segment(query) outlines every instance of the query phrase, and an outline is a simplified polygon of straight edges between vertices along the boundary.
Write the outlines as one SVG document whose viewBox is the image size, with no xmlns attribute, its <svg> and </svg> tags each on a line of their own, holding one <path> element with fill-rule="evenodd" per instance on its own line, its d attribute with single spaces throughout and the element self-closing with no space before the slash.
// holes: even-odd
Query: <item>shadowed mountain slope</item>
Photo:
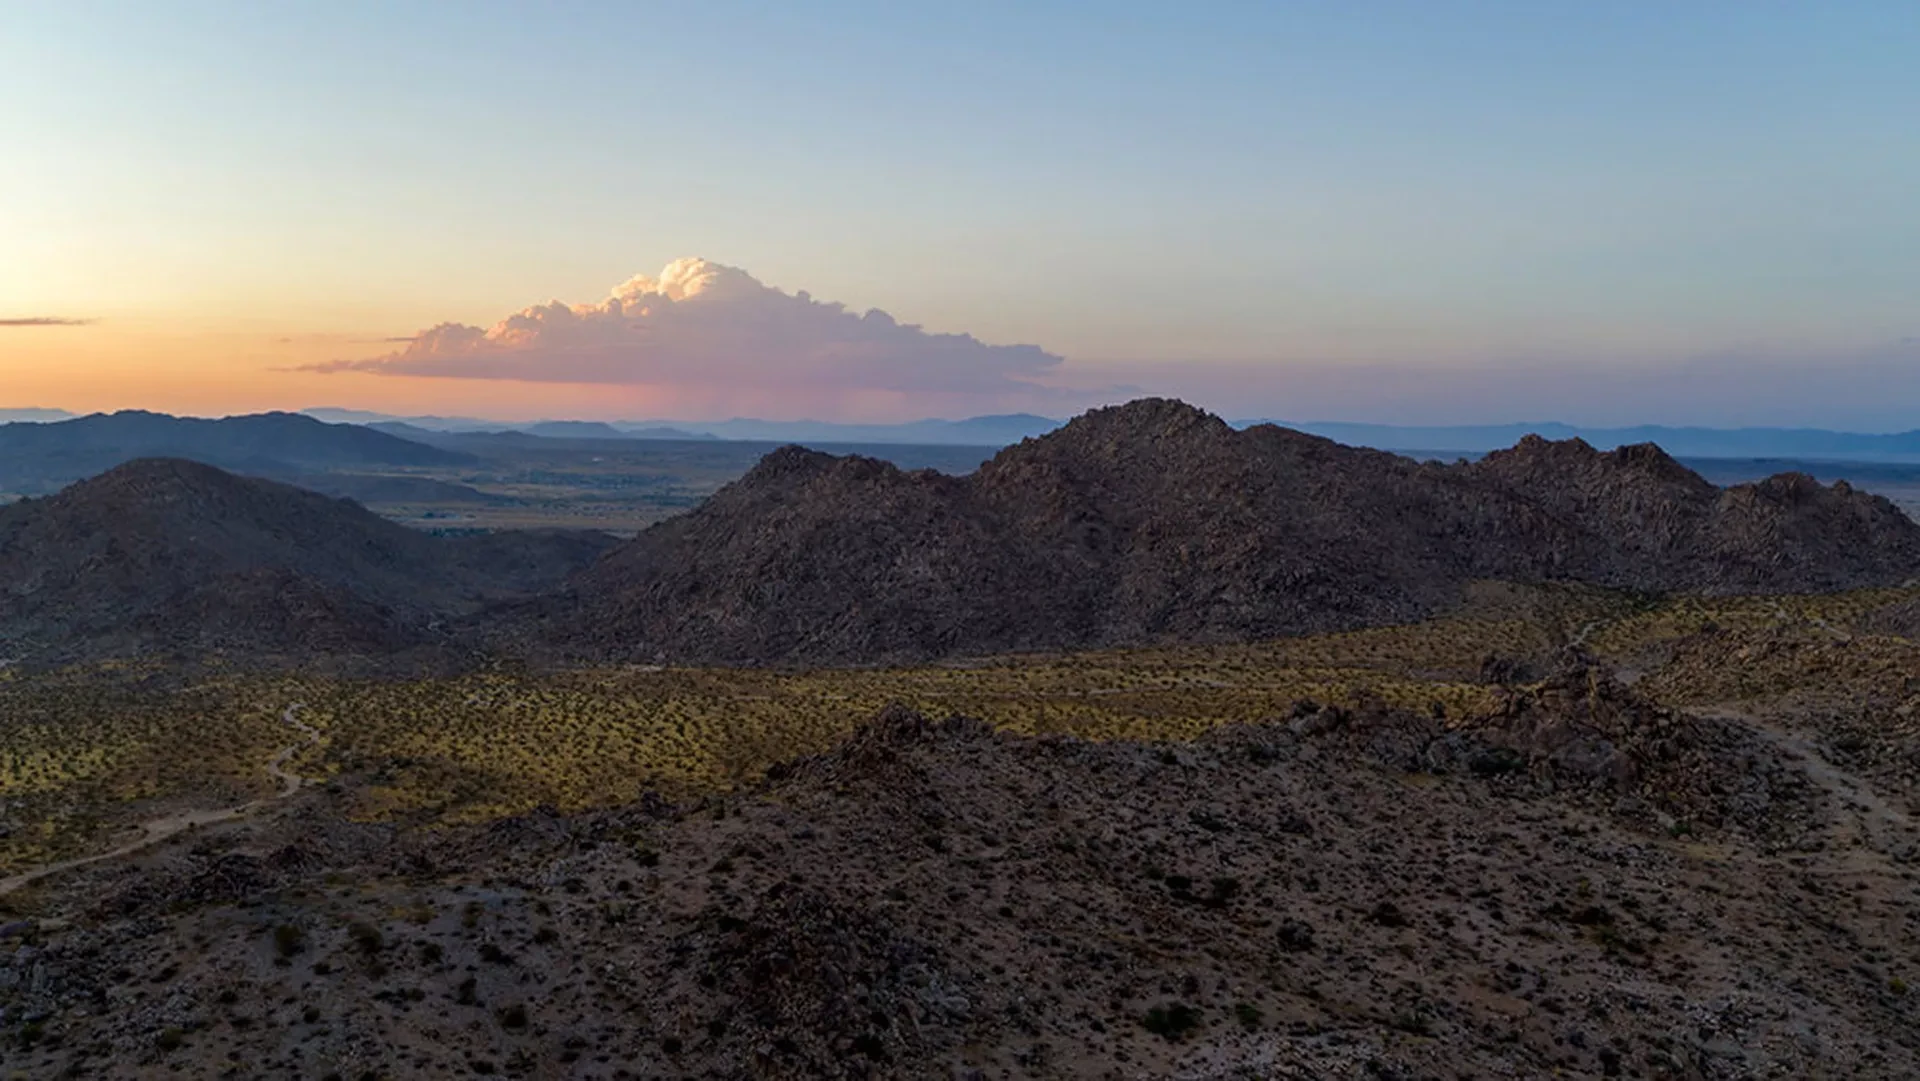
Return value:
<svg viewBox="0 0 1920 1081">
<path fill-rule="evenodd" d="M 1803 591 L 1898 583 L 1920 575 L 1920 528 L 1887 500 L 1790 474 L 1722 490 L 1647 444 L 1601 453 L 1581 442 L 1532 439 L 1473 464 L 1439 465 L 1351 447 L 1269 425 L 1237 431 L 1216 417 L 1174 401 L 1150 399 L 1088 413 L 1055 432 L 1004 450 L 972 476 L 957 478 L 791 448 L 777 452 L 695 512 L 646 531 L 573 580 L 568 598 L 543 607 L 541 634 L 569 646 L 617 656 L 744 662 L 896 659 L 1011 649 L 1233 639 L 1332 630 L 1424 616 L 1449 606 L 1471 579 L 1563 580 L 1654 591 Z"/>
<path fill-rule="evenodd" d="M 129 463 L 53 496 L 0 508 L 0 639 L 11 653 L 54 657 L 87 656 L 130 649 L 234 647 L 252 651 L 382 651 L 430 640 L 433 620 L 473 611 L 486 603 L 551 588 L 613 543 L 602 534 L 507 534 L 442 539 L 394 525 L 355 504 L 272 482 L 237 477 L 207 465 L 174 459 L 147 459 Z"/>
</svg>

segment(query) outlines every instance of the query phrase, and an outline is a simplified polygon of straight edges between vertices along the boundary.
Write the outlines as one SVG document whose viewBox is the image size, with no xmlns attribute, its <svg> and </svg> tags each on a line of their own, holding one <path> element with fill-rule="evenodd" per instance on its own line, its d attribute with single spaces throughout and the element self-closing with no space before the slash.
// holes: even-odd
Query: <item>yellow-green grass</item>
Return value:
<svg viewBox="0 0 1920 1081">
<path fill-rule="evenodd" d="M 1069 733 L 1086 738 L 1191 739 L 1216 726 L 1284 715 L 1302 698 L 1337 702 L 1368 694 L 1405 707 L 1462 715 L 1486 708 L 1490 693 L 1473 678 L 1485 652 L 1533 649 L 1552 637 L 1520 619 L 1457 620 L 1265 644 L 1041 655 L 906 668 L 796 670 L 667 668 L 607 668 L 538 673 L 482 673 L 454 679 L 408 681 L 224 674 L 185 690 L 142 691 L 140 671 L 76 671 L 0 682 L 0 810 L 0 869 L 18 869 L 102 841 L 106 826 L 137 819 L 172 801 L 207 807 L 241 802 L 273 791 L 264 763 L 303 738 L 281 720 L 288 705 L 302 703 L 298 718 L 322 734 L 286 767 L 315 780 L 337 781 L 352 815 L 467 822 L 548 805 L 570 810 L 624 802 L 651 788 L 677 797 L 749 783 L 774 762 L 827 749 L 884 705 L 897 701 L 936 715 L 962 712 L 1023 733 Z"/>
<path fill-rule="evenodd" d="M 1491 709 L 1495 692 L 1479 679 L 1488 656 L 1539 658 L 1576 639 L 1602 655 L 1629 657 L 1689 638 L 1708 625 L 1751 630 L 1793 626 L 1826 637 L 1866 612 L 1912 593 L 1874 591 L 1819 597 L 1636 600 L 1622 595 L 1574 588 L 1528 589 L 1490 585 L 1477 589 L 1465 615 L 1416 624 L 1261 643 L 1020 656 L 902 668 L 820 669 L 601 668 L 547 672 L 489 672 L 452 679 L 406 681 L 231 673 L 183 690 L 143 690 L 152 673 L 135 665 L 32 676 L 0 674 L 0 829 L 0 873 L 104 843 L 107 829 L 177 803 L 225 807 L 273 792 L 264 764 L 280 749 L 303 741 L 281 718 L 292 703 L 321 736 L 287 763 L 299 775 L 338 783 L 339 797 L 355 817 L 436 822 L 475 821 L 546 805 L 572 810 L 626 802 L 649 788 L 677 797 L 741 785 L 782 759 L 826 750 L 879 708 L 897 701 L 936 715 L 966 713 L 1015 732 L 1070 734 L 1089 739 L 1191 739 L 1219 725 L 1284 716 L 1300 698 L 1341 703 L 1364 695 L 1423 712 L 1438 706 L 1453 718 Z M 1806 675 L 1806 665 L 1733 659 L 1709 673 L 1665 673 L 1698 653 L 1683 650 L 1651 667 L 1641 685 L 1664 699 L 1696 701 L 1701 693 L 1777 693 Z M 1888 677 L 1888 667 L 1913 655 L 1892 646 L 1856 661 L 1840 646 L 1831 661 L 1813 661 L 1839 675 Z"/>
</svg>

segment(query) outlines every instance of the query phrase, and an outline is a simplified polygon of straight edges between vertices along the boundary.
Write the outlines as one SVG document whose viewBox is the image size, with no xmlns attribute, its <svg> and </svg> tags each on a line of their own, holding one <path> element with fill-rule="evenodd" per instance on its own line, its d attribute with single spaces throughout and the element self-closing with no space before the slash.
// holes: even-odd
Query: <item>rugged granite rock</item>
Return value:
<svg viewBox="0 0 1920 1081">
<path fill-rule="evenodd" d="M 902 472 L 881 462 L 785 448 L 694 512 L 650 529 L 575 578 L 567 597 L 537 610 L 538 636 L 596 655 L 737 663 L 891 660 L 1016 649 L 1238 639 L 1333 630 L 1423 617 L 1450 606 L 1470 580 L 1570 581 L 1647 591 L 1792 592 L 1899 583 L 1920 575 L 1920 528 L 1887 500 L 1793 474 L 1719 490 L 1648 444 L 1602 453 L 1581 442 L 1532 439 L 1475 463 L 1446 466 L 1348 446 L 1268 425 L 1237 431 L 1215 417 L 1178 402 L 1150 399 L 1088 413 L 1051 434 L 1008 448 L 968 478 Z"/>
</svg>

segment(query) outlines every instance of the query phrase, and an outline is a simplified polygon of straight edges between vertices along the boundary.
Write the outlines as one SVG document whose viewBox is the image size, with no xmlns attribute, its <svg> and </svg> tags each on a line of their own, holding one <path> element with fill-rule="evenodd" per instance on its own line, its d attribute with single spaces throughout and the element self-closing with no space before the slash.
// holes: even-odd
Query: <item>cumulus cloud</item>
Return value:
<svg viewBox="0 0 1920 1081">
<path fill-rule="evenodd" d="M 380 356 L 305 366 L 303 370 L 425 377 L 617 385 L 726 386 L 748 381 L 759 386 L 834 387 L 860 391 L 987 395 L 1040 388 L 1037 383 L 1063 361 L 1034 345 L 989 345 L 968 334 L 931 333 L 877 310 L 855 313 L 839 305 L 769 287 L 742 270 L 691 258 L 674 261 L 656 278 L 637 276 L 615 288 L 603 303 L 578 305 L 555 302 L 526 309 L 488 328 L 447 322 L 418 333 L 402 349 Z"/>
<path fill-rule="evenodd" d="M 44 316 L 0 318 L 0 328 L 17 327 L 51 327 L 82 326 L 91 324 L 95 320 Z"/>
</svg>

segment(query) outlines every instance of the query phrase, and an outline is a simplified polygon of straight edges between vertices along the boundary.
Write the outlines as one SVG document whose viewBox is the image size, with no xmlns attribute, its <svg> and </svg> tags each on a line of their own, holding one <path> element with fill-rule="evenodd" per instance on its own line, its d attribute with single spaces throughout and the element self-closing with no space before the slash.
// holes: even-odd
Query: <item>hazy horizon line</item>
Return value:
<svg viewBox="0 0 1920 1081">
<path fill-rule="evenodd" d="M 326 421 L 315 413 L 364 414 L 370 423 L 424 420 L 457 421 L 513 429 L 521 426 L 554 423 L 584 423 L 640 427 L 719 426 L 745 423 L 854 429 L 887 429 L 929 424 L 960 424 L 988 420 L 1032 419 L 1060 425 L 1101 405 L 1060 416 L 1021 411 L 950 416 L 924 415 L 901 421 L 838 421 L 811 417 L 783 418 L 737 414 L 722 418 L 650 417 L 597 417 L 574 415 L 550 415 L 518 419 L 465 414 L 399 413 L 345 406 L 306 406 L 294 409 L 263 409 L 220 412 L 179 412 L 133 406 L 107 410 L 78 411 L 56 406 L 0 406 L 0 414 L 59 414 L 45 423 L 132 412 L 205 420 L 278 414 L 309 416 L 324 423 L 357 423 L 353 421 Z M 1553 428 L 1590 432 L 1662 431 L 1822 433 L 1858 436 L 1900 436 L 1920 432 L 1920 427 L 1887 429 L 1775 424 L 1732 425 L 1650 422 L 1595 424 L 1543 418 L 1474 422 L 1410 423 L 1352 419 L 1237 416 L 1196 405 L 1238 427 L 1267 423 L 1291 427 L 1333 427 L 1412 431 L 1456 431 Z M 1185 400 L 1173 395 L 1139 395 L 1126 401 L 1157 397 Z M 35 423 L 30 420 L 10 419 L 0 423 Z"/>
</svg>

